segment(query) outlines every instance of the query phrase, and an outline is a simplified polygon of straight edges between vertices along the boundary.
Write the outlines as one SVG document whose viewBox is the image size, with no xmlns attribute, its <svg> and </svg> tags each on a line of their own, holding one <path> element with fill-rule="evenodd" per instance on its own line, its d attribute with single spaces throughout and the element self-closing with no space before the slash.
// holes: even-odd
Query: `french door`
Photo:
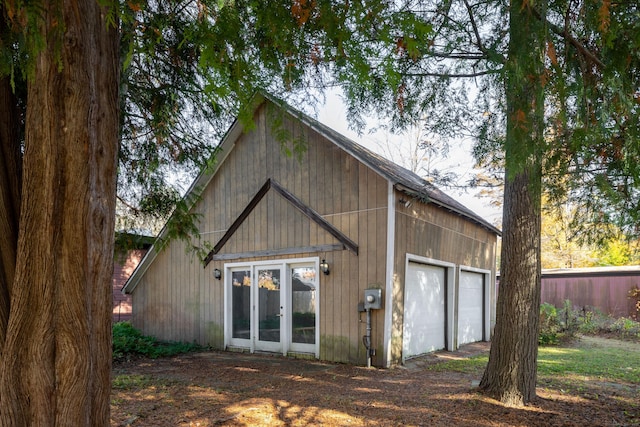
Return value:
<svg viewBox="0 0 640 427">
<path fill-rule="evenodd" d="M 319 357 L 319 297 L 318 258 L 302 259 L 248 263 L 235 263 L 225 265 L 225 345 L 246 348 L 252 351 L 265 351 L 286 354 L 290 352 L 312 353 Z"/>
<path fill-rule="evenodd" d="M 283 352 L 283 319 L 285 311 L 284 290 L 282 285 L 283 275 L 281 266 L 273 265 L 267 265 L 265 266 L 256 266 L 254 270 L 257 282 L 257 286 L 253 286 L 255 306 L 254 311 L 256 319 L 254 327 L 256 331 L 255 336 L 255 346 L 256 350 L 279 352 Z"/>
</svg>

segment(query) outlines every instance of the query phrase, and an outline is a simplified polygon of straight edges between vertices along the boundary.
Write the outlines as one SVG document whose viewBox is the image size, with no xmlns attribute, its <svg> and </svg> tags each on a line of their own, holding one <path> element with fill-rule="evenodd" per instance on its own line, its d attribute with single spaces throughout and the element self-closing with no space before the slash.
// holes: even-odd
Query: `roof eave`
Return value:
<svg viewBox="0 0 640 427">
<path fill-rule="evenodd" d="M 473 216 L 455 207 L 429 196 L 429 195 L 416 189 L 408 187 L 400 183 L 394 183 L 394 188 L 404 193 L 412 196 L 416 196 L 427 203 L 431 203 L 449 211 L 453 213 L 461 216 L 483 227 L 501 237 L 502 233 L 500 230 L 483 219 L 479 217 Z"/>
</svg>

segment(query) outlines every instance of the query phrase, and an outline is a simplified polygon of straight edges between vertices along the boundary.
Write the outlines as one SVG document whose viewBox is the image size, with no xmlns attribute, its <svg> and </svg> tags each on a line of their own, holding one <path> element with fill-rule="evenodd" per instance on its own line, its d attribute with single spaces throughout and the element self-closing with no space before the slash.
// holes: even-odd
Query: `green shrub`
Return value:
<svg viewBox="0 0 640 427">
<path fill-rule="evenodd" d="M 113 360 L 120 360 L 127 359 L 133 356 L 143 356 L 153 358 L 172 356 L 178 354 L 195 351 L 202 349 L 200 345 L 193 343 L 167 342 L 159 341 L 152 337 L 143 335 L 140 331 L 136 329 L 128 322 L 118 322 L 113 325 Z"/>
<path fill-rule="evenodd" d="M 565 335 L 574 336 L 578 330 L 579 322 L 578 318 L 579 312 L 573 309 L 571 301 L 567 299 L 563 302 L 563 307 L 558 313 L 558 317 L 561 328 Z"/>
<path fill-rule="evenodd" d="M 585 335 L 596 335 L 600 334 L 611 335 L 626 339 L 640 339 L 640 323 L 632 319 L 623 317 L 617 319 L 604 314 L 596 309 L 588 309 L 585 307 L 580 313 L 578 320 L 578 332 Z"/>
<path fill-rule="evenodd" d="M 603 314 L 603 313 L 598 310 L 593 308 L 583 307 L 580 313 L 580 317 L 578 323 L 578 331 L 583 334 L 590 335 L 598 334 L 607 332 L 610 324 L 612 323 L 612 318 Z"/>
<path fill-rule="evenodd" d="M 640 323 L 628 318 L 619 318 L 612 323 L 609 328 L 610 332 L 616 333 L 625 338 L 633 338 L 640 337 Z"/>
<path fill-rule="evenodd" d="M 539 341 L 539 345 L 553 345 L 558 344 L 559 340 L 558 334 L 560 329 L 558 319 L 558 314 L 556 308 L 552 304 L 544 303 L 540 307 L 540 314 Z"/>
</svg>

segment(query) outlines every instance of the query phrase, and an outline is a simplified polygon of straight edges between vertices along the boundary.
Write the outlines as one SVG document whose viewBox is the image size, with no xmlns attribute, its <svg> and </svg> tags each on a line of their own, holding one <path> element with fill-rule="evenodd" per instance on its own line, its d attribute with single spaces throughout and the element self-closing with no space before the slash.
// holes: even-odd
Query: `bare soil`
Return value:
<svg viewBox="0 0 640 427">
<path fill-rule="evenodd" d="M 111 404 L 111 426 L 439 426 L 617 426 L 640 425 L 640 388 L 639 384 L 584 381 L 575 390 L 567 390 L 548 384 L 537 389 L 538 399 L 525 408 L 509 408 L 477 392 L 475 388 L 482 373 L 435 372 L 428 367 L 444 360 L 489 352 L 489 343 L 475 343 L 455 353 L 443 352 L 411 360 L 406 366 L 390 369 L 367 368 L 272 356 L 217 352 L 194 353 L 166 359 L 142 359 L 115 365 Z M 576 345 L 611 345 L 610 340 L 587 338 Z M 615 345 L 634 345 L 626 342 Z"/>
</svg>

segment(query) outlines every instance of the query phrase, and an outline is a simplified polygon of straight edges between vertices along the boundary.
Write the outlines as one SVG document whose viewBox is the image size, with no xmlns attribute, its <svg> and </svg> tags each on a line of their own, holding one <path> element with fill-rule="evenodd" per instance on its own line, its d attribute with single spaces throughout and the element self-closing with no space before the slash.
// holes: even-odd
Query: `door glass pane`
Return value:
<svg viewBox="0 0 640 427">
<path fill-rule="evenodd" d="M 315 344 L 316 306 L 316 269 L 313 267 L 297 267 L 291 269 L 291 273 L 292 282 L 291 286 L 292 298 L 292 342 L 297 343 Z"/>
<path fill-rule="evenodd" d="M 251 275 L 250 271 L 234 271 L 232 274 L 232 334 L 233 338 L 250 339 L 250 307 Z"/>
<path fill-rule="evenodd" d="M 263 341 L 280 342 L 280 325 L 281 315 L 280 292 L 280 269 L 260 269 L 257 271 L 258 277 L 258 290 L 259 294 L 258 301 L 259 305 L 258 310 L 259 336 L 259 340 Z"/>
</svg>

